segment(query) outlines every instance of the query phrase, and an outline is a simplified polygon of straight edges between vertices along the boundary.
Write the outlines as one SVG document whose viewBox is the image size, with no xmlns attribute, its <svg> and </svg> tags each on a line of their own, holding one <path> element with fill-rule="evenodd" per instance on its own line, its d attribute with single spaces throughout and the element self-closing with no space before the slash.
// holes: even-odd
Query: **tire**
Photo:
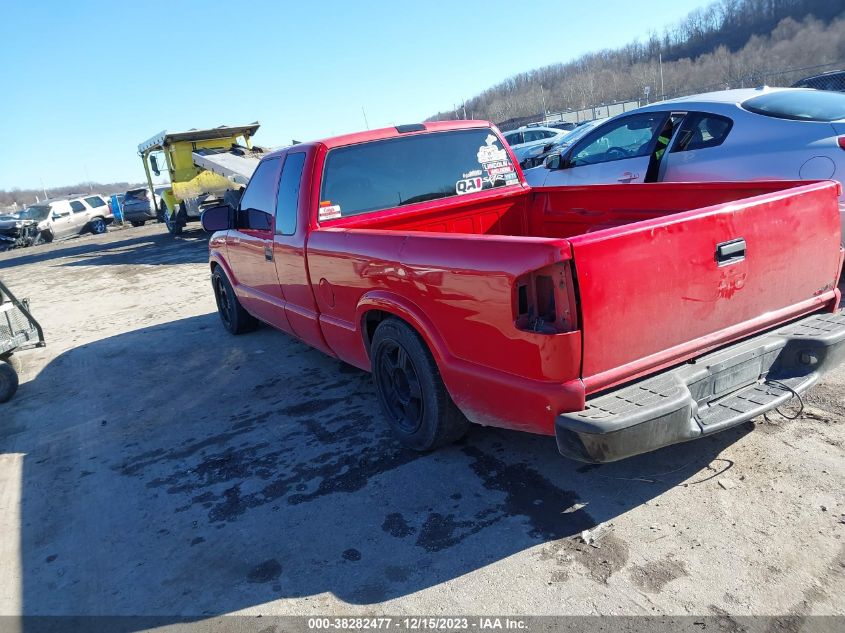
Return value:
<svg viewBox="0 0 845 633">
<path fill-rule="evenodd" d="M 130 223 L 133 227 L 137 227 L 144 226 L 146 221 L 144 220 L 131 220 Z"/>
<path fill-rule="evenodd" d="M 9 364 L 4 361 L 0 361 L 0 403 L 6 402 L 12 398 L 16 392 L 19 384 L 18 375 L 14 368 Z"/>
<path fill-rule="evenodd" d="M 174 236 L 181 235 L 185 222 L 183 218 L 184 212 L 181 204 L 175 214 L 171 215 L 168 211 L 166 206 L 162 205 L 163 207 L 164 219 L 169 233 Z"/>
<path fill-rule="evenodd" d="M 19 356 L 13 353 L 9 353 L 4 356 L 0 357 L 0 362 L 4 362 L 10 365 L 19 376 L 23 372 L 23 364 Z"/>
<path fill-rule="evenodd" d="M 107 228 L 104 218 L 98 217 L 92 220 L 89 224 L 89 226 L 91 233 L 99 235 L 107 232 Z"/>
<path fill-rule="evenodd" d="M 225 329 L 235 336 L 255 330 L 260 322 L 242 307 L 228 279 L 220 267 L 216 267 L 212 275 L 212 284 L 219 315 Z"/>
<path fill-rule="evenodd" d="M 373 337 L 370 351 L 373 379 L 380 405 L 389 425 L 403 445 L 417 451 L 429 451 L 452 443 L 465 435 L 470 423 L 455 405 L 446 389 L 432 355 L 419 335 L 404 322 L 391 317 L 381 322 Z"/>
<path fill-rule="evenodd" d="M 41 242 L 46 243 L 51 243 L 54 238 L 53 232 L 49 229 L 45 229 L 47 230 L 42 231 L 40 235 Z"/>
</svg>

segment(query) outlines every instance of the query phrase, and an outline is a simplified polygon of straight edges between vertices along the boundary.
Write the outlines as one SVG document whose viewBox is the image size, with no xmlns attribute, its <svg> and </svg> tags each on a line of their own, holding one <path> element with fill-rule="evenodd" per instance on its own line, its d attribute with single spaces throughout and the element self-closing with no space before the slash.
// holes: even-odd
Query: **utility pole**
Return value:
<svg viewBox="0 0 845 633">
<path fill-rule="evenodd" d="M 45 186 L 44 187 L 44 183 L 43 178 L 39 178 L 42 187 L 42 191 L 44 194 L 44 199 L 46 200 L 48 198 Z"/>
<path fill-rule="evenodd" d="M 659 68 L 661 87 L 661 101 L 665 100 L 664 80 L 663 76 L 662 61 L 662 53 L 659 53 Z"/>
<path fill-rule="evenodd" d="M 366 129 L 369 130 L 369 127 L 367 118 L 364 106 L 361 107 Z"/>
<path fill-rule="evenodd" d="M 466 120 L 467 118 L 465 103 L 465 99 L 462 104 L 463 114 L 463 119 Z"/>
<path fill-rule="evenodd" d="M 545 121 L 545 119 L 548 111 L 546 107 L 546 103 L 542 84 L 540 84 L 541 96 L 543 108 L 543 117 Z"/>
</svg>

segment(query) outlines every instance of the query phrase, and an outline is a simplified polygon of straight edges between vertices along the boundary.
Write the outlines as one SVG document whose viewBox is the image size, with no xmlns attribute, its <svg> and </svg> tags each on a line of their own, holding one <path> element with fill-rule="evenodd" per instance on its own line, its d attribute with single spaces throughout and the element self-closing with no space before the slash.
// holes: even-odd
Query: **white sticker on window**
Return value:
<svg viewBox="0 0 845 633">
<path fill-rule="evenodd" d="M 467 194 L 482 190 L 483 180 L 480 176 L 474 178 L 470 178 L 459 180 L 456 184 L 456 190 L 457 194 Z"/>
<path fill-rule="evenodd" d="M 504 149 L 500 149 L 493 145 L 498 139 L 493 134 L 489 134 L 485 140 L 486 145 L 480 147 L 477 155 L 477 159 L 480 164 L 489 163 L 495 161 L 507 161 L 507 153 Z"/>
<path fill-rule="evenodd" d="M 318 216 L 319 221 L 323 221 L 328 220 L 339 218 L 341 217 L 341 209 L 340 205 L 335 205 L 319 207 L 319 211 Z"/>
</svg>

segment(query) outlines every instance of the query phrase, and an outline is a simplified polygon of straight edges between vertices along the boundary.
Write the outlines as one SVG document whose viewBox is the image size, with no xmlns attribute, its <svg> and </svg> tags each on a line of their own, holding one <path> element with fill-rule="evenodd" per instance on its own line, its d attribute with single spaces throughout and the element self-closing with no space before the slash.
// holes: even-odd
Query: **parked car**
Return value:
<svg viewBox="0 0 845 633">
<path fill-rule="evenodd" d="M 802 79 L 792 85 L 792 87 L 799 88 L 810 88 L 822 90 L 845 92 L 845 70 L 834 70 Z"/>
<path fill-rule="evenodd" d="M 0 214 L 0 250 L 7 250 L 12 248 L 29 246 L 52 240 L 53 236 L 50 226 L 50 207 L 46 205 L 35 205 L 16 212 Z"/>
<path fill-rule="evenodd" d="M 145 187 L 133 189 L 126 192 L 123 201 L 122 209 L 125 220 L 129 221 L 132 226 L 143 226 L 147 221 L 158 219 L 160 213 L 162 202 L 161 195 L 170 185 L 155 187 L 151 201 L 149 188 Z"/>
<path fill-rule="evenodd" d="M 28 207 L 20 212 L 0 217 L 0 240 L 7 248 L 27 246 L 63 238 L 85 232 L 104 233 L 114 218 L 105 200 L 100 195 L 90 195 L 83 198 L 57 199 L 48 200 Z"/>
<path fill-rule="evenodd" d="M 579 185 L 603 183 L 681 182 L 694 181 L 799 180 L 835 179 L 845 183 L 845 94 L 807 89 L 779 88 L 760 88 L 714 92 L 657 103 L 613 117 L 561 153 L 547 158 L 544 167 L 528 170 L 526 178 L 530 185 Z M 845 197 L 840 197 L 840 207 L 845 223 Z"/>
<path fill-rule="evenodd" d="M 114 217 L 111 207 L 103 196 L 99 195 L 89 195 L 78 199 L 86 208 L 85 212 L 87 215 L 88 220 L 86 228 L 91 232 L 97 234 L 105 233 L 109 224 L 113 223 Z M 74 200 L 71 200 L 71 206 L 74 207 Z"/>
<path fill-rule="evenodd" d="M 213 233 L 209 242 L 212 287 L 223 326 L 232 334 L 246 333 L 263 321 L 346 363 L 371 372 L 381 409 L 395 435 L 411 449 L 429 450 L 461 438 L 471 422 L 555 436 L 561 454 L 593 463 L 611 461 L 713 433 L 754 418 L 803 392 L 845 357 L 845 315 L 838 314 L 841 258 L 835 182 L 700 183 L 528 188 L 509 148 L 489 122 L 449 121 L 388 128 L 297 145 L 268 154 L 258 165 L 235 209 L 221 205 L 203 211 L 202 226 Z"/>
<path fill-rule="evenodd" d="M 543 165 L 546 157 L 552 154 L 561 152 L 584 136 L 590 131 L 602 123 L 606 119 L 596 119 L 591 121 L 585 122 L 580 124 L 571 131 L 558 138 L 556 137 L 550 140 L 551 142 L 531 148 L 525 155 L 520 164 L 524 170 Z"/>
<path fill-rule="evenodd" d="M 541 146 L 565 135 L 568 131 L 546 127 L 533 127 L 523 126 L 516 130 L 504 133 L 504 138 L 510 146 L 517 158 L 518 162 L 522 160 L 527 152 L 534 147 Z"/>
</svg>

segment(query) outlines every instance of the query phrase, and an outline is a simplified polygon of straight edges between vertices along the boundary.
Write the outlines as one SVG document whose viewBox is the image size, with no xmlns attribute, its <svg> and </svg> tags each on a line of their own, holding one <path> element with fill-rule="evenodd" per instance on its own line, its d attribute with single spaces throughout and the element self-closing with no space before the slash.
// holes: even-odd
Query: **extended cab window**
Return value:
<svg viewBox="0 0 845 633">
<path fill-rule="evenodd" d="M 329 151 L 325 164 L 320 201 L 319 220 L 326 220 L 495 188 L 518 183 L 518 177 L 502 144 L 489 128 L 424 133 L 336 148 Z"/>
<path fill-rule="evenodd" d="M 732 121 L 728 118 L 713 114 L 699 113 L 690 113 L 684 119 L 670 153 L 710 148 L 715 147 L 723 143 L 732 127 Z"/>
<path fill-rule="evenodd" d="M 85 206 L 82 202 L 75 200 L 70 202 L 70 207 L 74 213 L 84 212 L 86 210 Z"/>
<path fill-rule="evenodd" d="M 276 202 L 276 188 L 279 163 L 279 157 L 274 157 L 261 162 L 250 179 L 249 183 L 240 200 L 236 223 L 238 229 L 271 230 L 273 225 L 273 212 Z"/>
<path fill-rule="evenodd" d="M 276 208 L 276 233 L 287 235 L 295 234 L 300 185 L 305 158 L 305 152 L 287 154 L 282 170 L 279 187 Z"/>
</svg>

